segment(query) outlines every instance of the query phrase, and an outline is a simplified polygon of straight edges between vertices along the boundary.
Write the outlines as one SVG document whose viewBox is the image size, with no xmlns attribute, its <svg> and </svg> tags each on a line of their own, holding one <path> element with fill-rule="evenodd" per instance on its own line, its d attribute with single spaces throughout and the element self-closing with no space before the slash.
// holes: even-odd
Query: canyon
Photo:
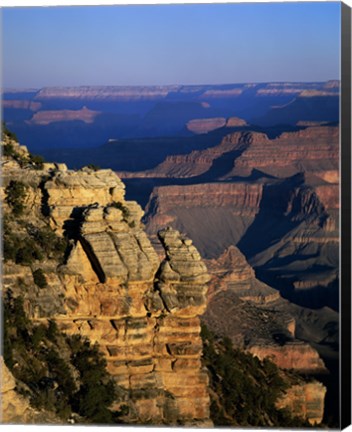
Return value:
<svg viewBox="0 0 352 432">
<path fill-rule="evenodd" d="M 270 138 L 264 133 L 246 131 L 228 132 L 218 145 L 183 155 L 172 155 L 152 170 L 138 172 L 120 173 L 128 185 L 137 181 L 156 186 L 145 191 L 150 194 L 145 209 L 144 223 L 152 242 L 158 229 L 170 225 L 189 236 L 205 259 L 211 275 L 207 309 L 202 319 L 214 333 L 229 337 L 235 345 L 247 350 L 262 359 L 268 357 L 281 367 L 290 369 L 299 364 L 300 373 L 327 375 L 326 361 L 331 374 L 336 367 L 338 338 L 339 234 L 339 166 L 338 127 L 320 124 L 306 127 L 300 131 L 284 132 L 275 138 Z"/>
<path fill-rule="evenodd" d="M 28 266 L 10 259 L 5 264 L 4 290 L 24 298 L 24 308 L 33 323 L 48 325 L 53 318 L 65 335 L 82 335 L 97 344 L 107 363 L 107 370 L 119 387 L 119 395 L 112 407 L 116 411 L 128 406 L 121 419 L 125 423 L 203 426 L 212 426 L 213 395 L 204 363 L 204 348 L 200 329 L 206 326 L 218 340 L 228 338 L 236 349 L 264 362 L 269 358 L 278 368 L 288 387 L 276 402 L 277 409 L 285 409 L 312 425 L 337 418 L 335 379 L 338 373 L 339 315 L 339 140 L 338 117 L 339 81 L 321 83 L 274 83 L 207 86 L 83 87 L 4 91 L 4 119 L 31 151 L 38 150 L 55 163 L 37 163 L 24 147 L 7 135 L 4 143 L 12 154 L 3 158 L 4 184 L 1 192 L 12 233 L 22 236 L 32 235 L 34 225 L 40 230 L 49 230 L 68 242 L 63 260 L 52 257 Z M 8 400 L 10 421 L 23 417 L 28 422 L 43 418 L 43 413 L 33 412 L 29 403 L 18 395 L 10 377 L 4 391 Z M 24 214 L 17 220 L 13 215 L 8 195 L 11 182 L 24 185 Z M 34 282 L 34 273 L 40 269 L 44 272 L 48 285 L 40 288 Z"/>
<path fill-rule="evenodd" d="M 4 291 L 24 298 L 24 310 L 35 324 L 47 323 L 53 318 L 62 332 L 88 337 L 92 343 L 97 342 L 107 362 L 107 369 L 120 388 L 119 396 L 113 406 L 114 410 L 126 405 L 129 409 L 123 420 L 130 423 L 205 426 L 212 426 L 209 408 L 208 374 L 202 365 L 201 319 L 220 335 L 224 335 L 222 322 L 236 308 L 247 315 L 241 324 L 247 326 L 247 333 L 235 319 L 229 322 L 237 330 L 229 334 L 236 344 L 260 358 L 271 357 L 285 370 L 295 365 L 295 353 L 305 360 L 298 372 L 321 373 L 325 367 L 316 350 L 309 345 L 296 339 L 295 319 L 282 306 L 284 302 L 276 290 L 257 279 L 254 271 L 239 250 L 232 245 L 219 259 L 204 261 L 191 239 L 170 226 L 158 230 L 157 238 L 149 240 L 140 221 L 144 213 L 137 203 L 125 199 L 125 185 L 111 170 L 96 170 L 86 167 L 79 171 L 70 171 L 64 164 L 46 163 L 36 169 L 31 168 L 27 149 L 7 138 L 4 145 L 10 145 L 15 158 L 6 156 L 3 161 L 4 180 L 2 192 L 7 223 L 19 235 L 34 224 L 42 229 L 50 227 L 58 236 L 64 235 L 70 240 L 64 263 L 52 258 L 29 266 L 9 261 L 4 268 Z M 304 406 L 302 418 L 313 424 L 323 419 L 325 387 L 320 384 L 296 382 L 279 403 L 280 407 L 298 406 L 296 400 Z M 234 204 L 234 212 L 252 219 L 257 213 L 262 191 L 261 187 L 244 184 L 242 193 L 228 184 L 226 193 L 219 194 L 214 188 L 212 199 L 216 205 L 227 207 Z M 25 421 L 42 421 L 44 413 L 33 413 L 27 402 L 14 394 L 13 378 L 9 375 L 4 382 L 9 383 L 2 391 L 9 401 L 8 422 L 21 418 Z M 19 218 L 11 217 L 11 203 L 8 199 L 10 181 L 21 182 L 25 185 L 24 214 Z M 34 272 L 39 268 L 44 272 L 48 285 L 40 287 L 33 283 Z M 281 350 L 287 350 L 285 354 L 279 354 L 283 333 L 292 339 Z M 228 310 L 214 319 L 219 310 L 224 310 L 223 295 Z M 315 395 L 315 404 L 310 403 L 312 387 Z M 200 194 L 196 205 L 204 206 Z M 257 323 L 251 326 L 251 318 Z M 267 326 L 269 321 L 275 329 Z"/>
<path fill-rule="evenodd" d="M 133 140 L 137 138 L 174 136 L 181 137 L 208 132 L 223 127 L 243 127 L 246 123 L 260 127 L 276 127 L 283 124 L 285 128 L 295 127 L 298 122 L 338 122 L 339 81 L 329 81 L 320 83 L 257 83 L 214 85 L 125 86 L 100 86 L 48 87 L 36 89 L 4 89 L 2 99 L 5 122 L 32 151 L 38 151 L 50 160 L 64 161 L 68 162 L 68 155 L 78 148 L 100 147 L 110 139 L 128 139 Z M 113 168 L 107 164 L 99 161 L 99 165 L 106 168 Z M 88 113 L 82 112 L 85 108 L 91 113 L 88 118 Z M 69 164 L 75 160 L 72 155 L 69 160 Z M 90 112 L 100 112 L 98 116 Z M 104 161 L 102 153 L 99 157 Z"/>
</svg>

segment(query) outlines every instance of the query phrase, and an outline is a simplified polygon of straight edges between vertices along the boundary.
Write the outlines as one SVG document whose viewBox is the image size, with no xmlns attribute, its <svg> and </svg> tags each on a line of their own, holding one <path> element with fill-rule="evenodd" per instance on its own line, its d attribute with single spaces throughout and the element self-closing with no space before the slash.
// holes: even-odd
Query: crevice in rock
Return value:
<svg viewBox="0 0 352 432">
<path fill-rule="evenodd" d="M 79 240 L 86 255 L 89 260 L 93 270 L 96 274 L 98 278 L 101 283 L 105 283 L 106 281 L 106 276 L 100 264 L 98 259 L 95 254 L 89 242 L 87 242 L 82 235 L 79 239 Z"/>
</svg>

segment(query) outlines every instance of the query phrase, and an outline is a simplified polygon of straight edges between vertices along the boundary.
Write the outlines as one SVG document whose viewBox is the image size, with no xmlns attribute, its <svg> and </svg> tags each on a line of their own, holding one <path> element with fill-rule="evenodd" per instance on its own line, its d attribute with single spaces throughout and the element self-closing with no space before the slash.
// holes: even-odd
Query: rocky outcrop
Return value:
<svg viewBox="0 0 352 432">
<path fill-rule="evenodd" d="M 317 351 L 308 344 L 303 342 L 294 341 L 281 345 L 269 345 L 266 340 L 265 343 L 251 346 L 246 350 L 261 359 L 268 358 L 272 361 L 279 367 L 283 369 L 292 369 L 300 372 L 301 373 L 310 374 L 327 373 L 326 368 Z"/>
<path fill-rule="evenodd" d="M 201 119 L 197 119 L 191 120 L 187 122 L 186 127 L 189 131 L 194 133 L 196 134 L 200 134 L 207 133 L 218 128 L 222 127 L 226 125 L 226 119 L 222 117 L 213 117 L 215 118 Z"/>
<path fill-rule="evenodd" d="M 121 210 L 98 207 L 89 209 L 84 213 L 80 239 L 72 251 L 63 272 L 66 314 L 57 317 L 57 322 L 67 332 L 80 333 L 98 342 L 108 361 L 108 370 L 123 390 L 123 394 L 117 404 L 128 404 L 132 420 L 142 423 L 165 424 L 191 424 L 204 425 L 209 424 L 209 401 L 206 372 L 201 370 L 200 360 L 202 345 L 198 315 L 204 312 L 205 306 L 206 283 L 209 278 L 205 267 L 191 241 L 182 237 L 178 232 L 170 229 L 161 232 L 160 236 L 166 255 L 159 268 L 159 260 L 144 233 L 139 227 L 131 229 L 123 218 Z"/>
<path fill-rule="evenodd" d="M 124 185 L 116 175 L 110 170 L 102 170 L 96 171 L 86 168 L 79 171 L 67 171 L 57 170 L 48 181 L 46 181 L 43 187 L 45 203 L 48 209 L 52 225 L 60 230 L 65 229 L 64 225 L 77 218 L 77 214 L 88 206 L 94 203 L 105 205 L 124 200 Z"/>
<path fill-rule="evenodd" d="M 280 293 L 264 283 L 256 279 L 254 271 L 238 248 L 234 246 L 230 246 L 218 259 L 207 260 L 207 266 L 211 275 L 211 280 L 209 285 L 208 300 L 220 291 L 226 291 L 231 290 L 235 292 L 242 301 L 249 301 L 259 304 L 264 304 L 269 303 L 280 298 Z"/>
<path fill-rule="evenodd" d="M 177 155 L 168 157 L 165 161 L 153 170 L 153 177 L 190 177 L 202 174 L 210 169 L 216 159 L 224 155 L 233 152 L 234 168 L 229 173 L 222 173 L 228 177 L 238 174 L 242 175 L 249 174 L 254 167 L 270 174 L 282 176 L 292 175 L 300 171 L 326 169 L 330 170 L 338 168 L 338 128 L 326 127 L 316 127 L 293 133 L 285 133 L 273 140 L 269 140 L 265 134 L 255 133 L 236 133 L 226 136 L 219 145 L 202 151 L 195 151 L 187 155 Z"/>
<path fill-rule="evenodd" d="M 284 133 L 274 140 L 254 140 L 251 144 L 234 162 L 234 169 L 227 175 L 248 175 L 254 167 L 269 174 L 286 177 L 301 171 L 330 170 L 338 168 L 338 160 L 339 156 L 338 139 L 339 133 L 337 127 L 315 127 L 302 130 L 298 132 L 290 132 Z"/>
<path fill-rule="evenodd" d="M 265 143 L 268 139 L 266 135 L 261 133 L 243 132 L 235 132 L 224 137 L 219 145 L 202 150 L 197 150 L 185 155 L 173 155 L 169 156 L 160 164 L 152 170 L 147 171 L 142 175 L 136 172 L 135 176 L 162 177 L 175 177 L 179 178 L 200 176 L 210 170 L 216 160 L 226 155 L 232 161 L 237 157 L 249 146 L 254 142 Z M 223 176 L 228 172 L 222 172 Z"/>
<path fill-rule="evenodd" d="M 64 231 L 70 242 L 64 263 L 59 264 L 55 259 L 47 259 L 39 264 L 48 283 L 40 288 L 33 281 L 33 272 L 39 265 L 35 261 L 31 267 L 7 262 L 4 277 L 4 289 L 11 289 L 14 296 L 23 295 L 25 313 L 38 324 L 53 318 L 61 330 L 69 334 L 82 334 L 93 343 L 97 342 L 107 361 L 107 368 L 119 387 L 119 395 L 112 408 L 128 405 L 129 413 L 123 421 L 144 424 L 191 425 L 204 426 L 212 424 L 209 418 L 208 376 L 201 366 L 202 345 L 199 316 L 205 311 L 208 276 L 207 270 L 198 252 L 190 240 L 172 229 L 167 229 L 159 233 L 163 257 L 159 258 L 146 235 L 140 221 L 143 212 L 137 203 L 124 200 L 124 183 L 110 170 L 95 171 L 88 168 L 75 172 L 54 164 L 47 164 L 38 170 L 24 170 L 15 163 L 5 169 L 2 195 L 11 177 L 24 183 L 32 204 L 21 216 L 23 225 L 52 226 L 60 236 Z"/>
<path fill-rule="evenodd" d="M 293 369 L 301 373 L 311 373 L 315 374 L 327 372 L 326 368 L 317 351 L 309 344 L 296 339 L 296 318 L 294 317 L 287 301 L 281 298 L 279 291 L 256 279 L 254 271 L 247 262 L 245 258 L 236 247 L 231 246 L 217 259 L 207 260 L 207 266 L 211 275 L 211 279 L 208 294 L 208 305 L 202 319 L 214 333 L 224 336 L 229 337 L 236 346 L 246 350 L 262 360 L 267 357 L 282 369 Z"/>
<path fill-rule="evenodd" d="M 277 408 L 281 409 L 285 408 L 289 410 L 293 415 L 308 421 L 313 426 L 322 423 L 324 412 L 324 400 L 326 392 L 326 388 L 320 383 L 314 380 L 313 382 L 296 385 L 294 385 L 286 390 L 284 395 L 276 404 Z"/>
<path fill-rule="evenodd" d="M 187 122 L 186 127 L 188 130 L 196 134 L 203 134 L 225 126 L 225 127 L 229 128 L 242 127 L 248 126 L 247 122 L 241 118 L 235 117 L 231 117 L 227 119 L 223 117 L 211 117 L 213 118 L 197 119 L 193 119 Z"/>
<path fill-rule="evenodd" d="M 226 127 L 230 128 L 233 127 L 241 127 L 248 126 L 248 125 L 246 121 L 238 117 L 231 117 L 227 119 L 226 123 Z"/>
<path fill-rule="evenodd" d="M 8 108 L 9 109 L 19 109 L 24 110 L 37 111 L 41 108 L 42 104 L 39 102 L 35 102 L 28 100 L 2 100 L 2 105 L 4 109 Z"/>
<path fill-rule="evenodd" d="M 90 86 L 68 87 L 49 87 L 41 89 L 36 95 L 35 99 L 39 100 L 58 99 L 75 99 L 98 100 L 108 101 L 125 100 L 134 100 L 157 99 L 166 97 L 169 92 L 175 91 L 181 87 L 179 86 L 174 86 L 169 86 Z"/>
<path fill-rule="evenodd" d="M 171 177 L 184 178 L 209 175 L 214 179 L 219 178 L 231 178 L 235 176 L 249 176 L 254 169 L 276 177 L 288 177 L 303 171 L 312 172 L 321 172 L 338 170 L 339 150 L 338 127 L 321 126 L 307 128 L 296 132 L 285 132 L 274 139 L 269 139 L 266 134 L 257 132 L 236 132 L 225 136 L 219 145 L 202 150 L 197 150 L 185 155 L 171 155 L 155 168 L 142 173 L 129 174 L 130 177 Z M 215 168 L 221 160 L 222 170 Z M 230 118 L 227 127 L 232 123 Z M 198 120 L 202 122 L 206 120 Z"/>
<path fill-rule="evenodd" d="M 29 401 L 22 397 L 15 391 L 16 387 L 15 379 L 4 363 L 3 357 L 1 357 L 1 363 L 0 367 L 1 377 L 1 423 L 15 423 L 19 421 L 28 423 L 34 416 L 34 410 L 29 406 Z"/>
<path fill-rule="evenodd" d="M 85 123 L 93 123 L 95 119 L 101 112 L 91 110 L 84 107 L 78 110 L 47 110 L 49 111 L 41 110 L 34 114 L 32 118 L 28 122 L 29 124 L 42 125 L 48 125 L 52 123 L 58 122 L 77 121 L 81 121 Z"/>
<path fill-rule="evenodd" d="M 263 184 L 235 183 L 210 183 L 208 184 L 201 184 L 185 186 L 166 186 L 154 188 L 145 212 L 154 214 L 157 213 L 166 214 L 181 204 L 183 208 L 202 207 L 231 207 L 234 213 L 239 213 L 249 215 L 254 215 L 258 212 L 262 194 Z"/>
</svg>

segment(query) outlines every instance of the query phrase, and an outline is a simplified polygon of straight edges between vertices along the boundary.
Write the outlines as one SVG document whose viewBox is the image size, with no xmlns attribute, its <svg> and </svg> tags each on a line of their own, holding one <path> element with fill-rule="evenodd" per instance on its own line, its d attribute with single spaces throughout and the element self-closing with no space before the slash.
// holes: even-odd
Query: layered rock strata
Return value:
<svg viewBox="0 0 352 432">
<path fill-rule="evenodd" d="M 218 259 L 206 260 L 211 276 L 210 286 L 208 294 L 208 306 L 202 318 L 205 323 L 214 333 L 229 337 L 236 346 L 247 351 L 261 359 L 268 358 L 282 369 L 293 369 L 301 373 L 316 374 L 327 372 L 324 363 L 315 349 L 307 343 L 296 339 L 296 318 L 291 314 L 289 303 L 281 297 L 279 292 L 257 279 L 253 270 L 239 250 L 232 245 Z"/>
<path fill-rule="evenodd" d="M 81 121 L 88 124 L 93 123 L 95 119 L 100 113 L 99 111 L 94 111 L 84 107 L 78 110 L 47 110 L 49 111 L 42 110 L 34 114 L 32 118 L 28 122 L 29 124 L 42 125 L 48 125 L 52 123 L 58 122 L 73 121 Z"/>
<path fill-rule="evenodd" d="M 261 142 L 268 139 L 266 134 L 246 132 L 235 132 L 224 137 L 219 145 L 202 150 L 197 150 L 185 155 L 170 155 L 160 164 L 155 168 L 144 173 L 137 173 L 132 176 L 139 177 L 170 177 L 185 178 L 199 176 L 210 170 L 213 165 L 214 161 L 225 155 L 227 155 L 232 161 L 254 141 L 258 140 Z M 229 169 L 232 169 L 230 164 Z M 224 171 L 222 174 L 226 174 Z"/>
<path fill-rule="evenodd" d="M 226 247 L 238 242 L 259 211 L 263 188 L 263 184 L 237 183 L 207 183 L 187 186 L 164 186 L 154 188 L 146 208 L 146 215 L 144 220 L 148 234 L 152 236 L 160 229 L 169 225 L 187 234 L 193 240 L 203 257 L 213 257 L 222 253 Z"/>
<path fill-rule="evenodd" d="M 221 291 L 233 290 L 238 296 L 240 300 L 246 301 L 250 301 L 257 304 L 264 304 L 269 303 L 280 298 L 280 293 L 266 284 L 256 279 L 254 269 L 249 265 L 244 256 L 237 247 L 232 245 L 217 259 L 207 260 L 207 266 L 211 275 L 211 280 L 209 284 L 208 297 L 208 301 L 215 295 Z"/>
<path fill-rule="evenodd" d="M 272 361 L 279 367 L 285 369 L 293 369 L 298 370 L 300 373 L 311 374 L 327 373 L 326 368 L 317 351 L 308 344 L 300 341 L 290 341 L 284 344 L 268 344 L 267 341 L 263 341 L 263 343 L 250 346 L 246 349 L 251 353 L 260 359 L 268 358 Z"/>
<path fill-rule="evenodd" d="M 326 392 L 326 388 L 320 383 L 315 381 L 309 383 L 298 385 L 294 385 L 285 391 L 285 395 L 278 401 L 276 405 L 278 409 L 287 408 L 293 415 L 308 421 L 313 426 L 321 423 L 324 415 L 324 400 Z"/>
<path fill-rule="evenodd" d="M 221 161 L 222 165 L 227 168 L 215 174 L 220 178 L 229 178 L 237 176 L 249 176 L 254 168 L 264 173 L 278 177 L 287 177 L 303 171 L 317 172 L 322 171 L 333 171 L 338 169 L 339 157 L 339 132 L 337 127 L 323 126 L 305 128 L 297 132 L 285 132 L 274 139 L 269 139 L 266 134 L 257 132 L 236 132 L 226 135 L 218 145 L 204 150 L 194 151 L 185 155 L 171 155 L 155 168 L 144 173 L 131 174 L 130 177 L 175 177 L 179 178 L 194 177 L 206 174 L 210 175 L 217 162 Z"/>
<path fill-rule="evenodd" d="M 234 162 L 234 169 L 228 173 L 228 176 L 239 175 L 248 175 L 254 167 L 262 171 L 277 176 L 284 177 L 303 171 L 312 171 L 337 169 L 339 157 L 339 132 L 337 127 L 328 127 L 325 126 L 308 128 L 297 132 L 287 132 L 282 134 L 277 138 L 273 140 L 263 139 L 254 140 L 251 144 Z"/>
<path fill-rule="evenodd" d="M 22 170 L 15 164 L 4 174 L 4 190 L 13 176 L 26 184 L 26 201 L 30 196 L 31 206 L 22 216 L 28 224 L 51 224 L 58 234 L 65 232 L 71 240 L 65 263 L 58 266 L 58 262 L 50 259 L 39 264 L 46 276 L 47 286 L 40 288 L 33 283 L 32 269 L 9 262 L 5 269 L 5 288 L 24 297 L 24 307 L 29 317 L 39 323 L 54 318 L 60 329 L 69 334 L 80 334 L 89 338 L 92 343 L 97 342 L 106 358 L 108 370 L 119 386 L 119 395 L 113 407 L 117 409 L 122 405 L 127 405 L 130 411 L 124 421 L 145 424 L 183 424 L 203 426 L 212 424 L 209 419 L 208 375 L 201 365 L 202 345 L 199 316 L 205 311 L 208 276 L 207 270 L 192 242 L 172 229 L 163 230 L 159 235 L 165 253 L 161 262 L 146 235 L 140 220 L 143 213 L 137 203 L 124 201 L 124 185 L 111 170 L 94 171 L 88 168 L 77 172 L 59 169 L 56 165 L 45 165 L 42 170 Z"/>
<path fill-rule="evenodd" d="M 101 205 L 105 205 L 124 200 L 124 185 L 118 177 L 110 170 L 104 170 L 94 171 L 88 168 L 84 168 L 78 172 L 70 171 L 56 170 L 43 186 L 43 198 L 48 209 L 52 226 L 62 232 L 70 221 L 77 219 L 77 215 L 90 205 L 96 203 Z"/>
<path fill-rule="evenodd" d="M 71 253 L 64 271 L 64 280 L 67 314 L 57 318 L 62 328 L 66 331 L 74 333 L 78 332 L 98 342 L 108 361 L 108 370 L 123 390 L 121 400 L 116 402 L 116 407 L 123 403 L 128 403 L 133 420 L 140 423 L 191 424 L 208 424 L 209 412 L 208 380 L 206 372 L 201 370 L 200 358 L 202 351 L 202 345 L 198 315 L 204 312 L 206 284 L 208 277 L 207 271 L 191 241 L 183 238 L 175 230 L 165 230 L 159 234 L 167 255 L 159 267 L 159 261 L 144 232 L 137 228 L 132 231 L 122 219 L 121 210 L 98 207 L 86 210 L 81 230 L 81 237 Z"/>
</svg>

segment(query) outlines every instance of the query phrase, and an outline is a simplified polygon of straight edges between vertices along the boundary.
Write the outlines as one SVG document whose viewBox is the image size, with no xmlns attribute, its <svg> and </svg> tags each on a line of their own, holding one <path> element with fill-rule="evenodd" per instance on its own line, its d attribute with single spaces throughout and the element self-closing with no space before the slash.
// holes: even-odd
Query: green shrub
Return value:
<svg viewBox="0 0 352 432">
<path fill-rule="evenodd" d="M 55 321 L 53 320 L 49 320 L 48 326 L 47 333 L 46 335 L 49 341 L 54 342 L 56 341 L 59 334 L 59 330 Z"/>
<path fill-rule="evenodd" d="M 4 137 L 6 136 L 15 141 L 18 141 L 16 134 L 9 130 L 6 125 L 5 122 L 2 122 L 2 127 L 1 125 L 2 133 L 2 139 L 6 138 Z"/>
<path fill-rule="evenodd" d="M 108 408 L 116 397 L 117 387 L 106 371 L 106 360 L 99 351 L 97 345 L 91 346 L 88 340 L 74 335 L 68 342 L 72 351 L 71 359 L 73 364 L 79 372 L 81 381 L 81 386 L 78 392 L 74 396 L 73 401 L 73 405 L 79 414 L 90 419 L 92 423 L 103 424 L 113 423 L 116 413 L 111 412 Z"/>
<path fill-rule="evenodd" d="M 38 155 L 29 154 L 29 161 L 33 164 L 35 169 L 43 169 L 45 160 L 42 156 Z"/>
<path fill-rule="evenodd" d="M 14 215 L 18 216 L 22 214 L 24 209 L 24 200 L 26 196 L 26 187 L 24 183 L 20 181 L 11 180 L 9 184 L 5 190 L 6 197 L 5 199 L 7 203 L 11 208 Z"/>
<path fill-rule="evenodd" d="M 276 409 L 275 403 L 278 398 L 287 387 L 280 374 L 278 367 L 268 359 L 262 361 L 248 353 L 233 348 L 231 340 L 227 338 L 218 338 L 203 325 L 201 333 L 204 345 L 203 352 L 203 362 L 208 369 L 211 389 L 211 417 L 215 426 L 294 426 L 307 426 L 302 420 L 292 418 L 286 411 Z"/>
<path fill-rule="evenodd" d="M 130 216 L 130 212 L 128 208 L 120 202 L 113 202 L 108 206 L 121 210 L 123 215 L 123 219 L 127 221 Z"/>
<path fill-rule="evenodd" d="M 42 269 L 38 269 L 32 272 L 34 282 L 39 288 L 43 288 L 47 287 L 47 281 L 44 273 Z"/>
<path fill-rule="evenodd" d="M 57 259 L 63 262 L 68 243 L 67 238 L 58 236 L 52 231 L 50 227 L 39 228 L 31 224 L 26 224 L 26 228 L 27 234 L 17 234 L 13 232 L 16 228 L 11 228 L 11 225 L 5 217 L 4 222 L 3 236 L 4 242 L 4 257 L 5 261 L 11 260 L 16 262 L 17 264 L 30 265 L 36 261 L 40 261 L 44 259 L 44 257 Z"/>
<path fill-rule="evenodd" d="M 11 157 L 15 157 L 16 153 L 14 147 L 12 143 L 8 143 L 3 146 L 3 155 L 6 156 Z"/>
<path fill-rule="evenodd" d="M 31 265 L 35 261 L 40 261 L 43 259 L 43 255 L 37 245 L 31 239 L 25 238 L 21 243 L 23 246 L 18 248 L 15 254 L 15 260 L 16 264 Z"/>
<path fill-rule="evenodd" d="M 117 386 L 106 370 L 106 362 L 97 345 L 92 346 L 87 339 L 83 338 L 79 335 L 67 336 L 58 329 L 55 321 L 50 321 L 48 326 L 41 324 L 36 326 L 26 315 L 23 305 L 23 299 L 19 297 L 14 298 L 11 291 L 7 291 L 4 297 L 3 305 L 4 331 L 4 360 L 16 379 L 21 381 L 27 386 L 31 404 L 34 408 L 50 411 L 66 421 L 73 411 L 80 415 L 83 423 L 117 423 L 121 414 L 126 414 L 126 408 L 120 412 L 114 412 L 109 409 L 117 394 Z"/>
</svg>

